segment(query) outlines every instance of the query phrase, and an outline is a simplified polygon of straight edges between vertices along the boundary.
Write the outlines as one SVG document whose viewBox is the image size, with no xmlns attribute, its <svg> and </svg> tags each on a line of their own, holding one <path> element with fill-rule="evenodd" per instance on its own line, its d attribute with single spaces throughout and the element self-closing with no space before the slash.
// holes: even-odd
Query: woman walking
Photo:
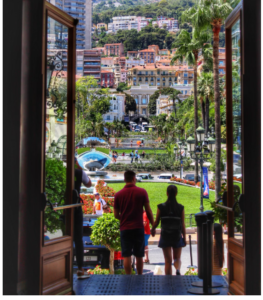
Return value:
<svg viewBox="0 0 263 300">
<path fill-rule="evenodd" d="M 222 275 L 222 270 L 224 259 L 224 245 L 222 235 L 222 227 L 220 224 L 216 223 L 214 223 L 214 245 L 213 250 L 214 248 L 213 254 L 214 252 L 213 259 L 213 268 L 212 275 Z"/>
<path fill-rule="evenodd" d="M 155 229 L 158 225 L 161 219 L 161 234 L 159 242 L 158 247 L 162 248 L 164 256 L 165 262 L 165 275 L 172 275 L 172 268 L 171 264 L 173 259 L 176 271 L 176 275 L 180 275 L 181 259 L 181 255 L 182 247 L 186 247 L 186 233 L 184 219 L 184 206 L 178 203 L 176 199 L 177 192 L 177 188 L 174 184 L 167 187 L 167 194 L 168 198 L 166 202 L 158 205 L 156 219 L 152 228 L 152 235 L 155 236 Z"/>
</svg>

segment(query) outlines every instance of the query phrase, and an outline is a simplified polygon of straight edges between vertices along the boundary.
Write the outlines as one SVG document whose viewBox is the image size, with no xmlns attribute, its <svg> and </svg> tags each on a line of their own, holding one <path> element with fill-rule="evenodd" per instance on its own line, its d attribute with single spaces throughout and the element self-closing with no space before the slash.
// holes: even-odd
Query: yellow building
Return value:
<svg viewBox="0 0 263 300">
<path fill-rule="evenodd" d="M 127 77 L 129 85 L 134 86 L 144 84 L 149 84 L 150 86 L 165 87 L 171 86 L 175 84 L 186 85 L 191 85 L 193 81 L 193 75 L 194 71 L 192 67 L 184 66 L 161 66 L 157 64 L 151 64 L 153 65 L 139 66 L 135 67 L 128 70 Z"/>
<path fill-rule="evenodd" d="M 105 30 L 108 30 L 108 28 L 107 24 L 103 23 L 99 23 L 97 24 L 97 28 L 100 32 L 102 27 L 103 28 L 104 26 Z"/>
</svg>

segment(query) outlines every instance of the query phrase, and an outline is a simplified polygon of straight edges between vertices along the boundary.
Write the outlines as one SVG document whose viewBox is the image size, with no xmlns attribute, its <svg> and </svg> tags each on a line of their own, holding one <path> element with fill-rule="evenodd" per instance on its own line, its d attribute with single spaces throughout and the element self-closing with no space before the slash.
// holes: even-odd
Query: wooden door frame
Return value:
<svg viewBox="0 0 263 300">
<path fill-rule="evenodd" d="M 261 140 L 261 109 L 260 94 L 261 90 L 260 73 L 261 62 L 260 55 L 260 1 L 251 2 L 244 0 L 243 7 L 241 2 L 230 15 L 226 21 L 226 73 L 227 105 L 227 152 L 228 174 L 227 184 L 228 188 L 228 198 L 227 207 L 233 207 L 233 135 L 232 112 L 232 71 L 231 28 L 234 23 L 240 18 L 241 24 L 241 83 L 242 118 L 242 172 L 243 178 L 242 185 L 245 202 L 245 211 L 243 214 L 243 245 L 234 238 L 234 220 L 233 212 L 228 211 L 229 237 L 229 249 L 228 256 L 230 288 L 231 292 L 237 294 L 258 295 L 261 291 L 260 281 L 261 275 L 260 270 L 261 250 L 261 202 L 261 176 L 259 167 L 261 159 L 260 146 Z M 232 281 L 234 274 L 233 275 L 232 257 L 236 260 L 238 264 L 243 264 L 243 287 Z"/>
<path fill-rule="evenodd" d="M 50 17 L 68 28 L 68 48 L 66 50 L 68 55 L 67 68 L 68 79 L 67 84 L 67 157 L 66 195 L 65 204 L 72 204 L 72 198 L 74 186 L 74 168 L 75 128 L 74 124 L 75 120 L 75 84 L 76 62 L 76 32 L 75 27 L 78 21 L 48 2 L 45 3 L 43 22 L 43 58 L 42 62 L 43 86 L 42 109 L 43 113 L 42 124 L 42 164 L 41 193 L 45 192 L 45 152 L 46 144 L 45 140 L 46 122 L 46 77 L 47 55 L 47 19 Z M 72 292 L 73 284 L 73 278 L 72 273 L 73 267 L 72 263 L 73 251 L 73 209 L 65 209 L 66 225 L 66 235 L 52 240 L 44 241 L 43 226 L 44 228 L 44 212 L 41 212 L 41 219 L 40 221 L 42 230 L 40 248 L 41 248 L 40 263 L 40 271 L 39 294 L 51 294 L 68 293 Z M 51 263 L 56 260 L 63 258 L 64 256 L 66 267 L 66 279 L 59 282 L 55 285 L 44 288 L 44 267 L 48 260 Z"/>
</svg>

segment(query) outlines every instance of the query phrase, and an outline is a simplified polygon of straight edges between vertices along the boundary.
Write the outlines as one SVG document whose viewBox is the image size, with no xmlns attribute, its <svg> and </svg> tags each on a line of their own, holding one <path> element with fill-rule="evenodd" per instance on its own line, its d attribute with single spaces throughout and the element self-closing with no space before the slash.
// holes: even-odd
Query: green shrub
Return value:
<svg viewBox="0 0 263 300">
<path fill-rule="evenodd" d="M 110 251 L 110 273 L 114 275 L 114 251 L 118 251 L 121 250 L 120 237 L 120 221 L 116 219 L 112 213 L 106 213 L 108 214 L 103 214 L 95 223 L 92 228 L 92 233 L 90 237 L 94 244 L 95 245 L 101 245 L 99 244 L 106 246 Z"/>
<path fill-rule="evenodd" d="M 62 205 L 65 203 L 66 183 L 66 169 L 63 165 L 62 161 L 55 159 L 46 158 L 45 165 L 45 189 L 46 195 L 48 200 L 53 204 L 57 203 L 58 205 Z M 47 208 L 45 212 L 45 220 L 44 220 L 48 232 L 53 233 L 61 228 L 64 233 L 64 224 L 61 222 L 62 218 L 63 210 L 54 211 L 49 208 Z"/>
</svg>

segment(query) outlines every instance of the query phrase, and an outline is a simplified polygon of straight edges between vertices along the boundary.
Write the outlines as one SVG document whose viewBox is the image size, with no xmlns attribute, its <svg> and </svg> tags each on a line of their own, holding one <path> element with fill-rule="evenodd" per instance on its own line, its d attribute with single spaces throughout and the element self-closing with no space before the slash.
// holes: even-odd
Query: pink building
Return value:
<svg viewBox="0 0 263 300">
<path fill-rule="evenodd" d="M 104 47 L 95 47 L 97 48 L 92 48 L 92 50 L 96 50 L 100 52 L 101 55 L 105 54 L 104 53 Z"/>
<path fill-rule="evenodd" d="M 141 16 L 137 17 L 138 27 L 138 31 L 142 31 L 140 30 L 145 27 L 149 24 L 149 22 L 146 18 L 145 20 L 145 17 L 139 17 Z"/>
<path fill-rule="evenodd" d="M 156 25 L 160 28 L 162 28 L 167 27 L 165 28 L 169 31 L 177 31 L 179 28 L 178 20 L 176 20 L 173 18 L 169 18 L 161 16 L 157 18 L 157 21 L 153 21 L 152 24 L 153 26 Z"/>
<path fill-rule="evenodd" d="M 123 56 L 124 54 L 124 45 L 121 43 L 116 43 L 114 44 L 105 44 L 104 47 L 104 55 L 109 56 Z"/>
<path fill-rule="evenodd" d="M 101 60 L 101 65 L 104 66 L 112 66 L 114 63 L 114 57 L 102 57 Z"/>
<path fill-rule="evenodd" d="M 125 83 L 127 79 L 127 70 L 123 69 L 121 69 L 121 82 L 124 82 Z"/>
</svg>

